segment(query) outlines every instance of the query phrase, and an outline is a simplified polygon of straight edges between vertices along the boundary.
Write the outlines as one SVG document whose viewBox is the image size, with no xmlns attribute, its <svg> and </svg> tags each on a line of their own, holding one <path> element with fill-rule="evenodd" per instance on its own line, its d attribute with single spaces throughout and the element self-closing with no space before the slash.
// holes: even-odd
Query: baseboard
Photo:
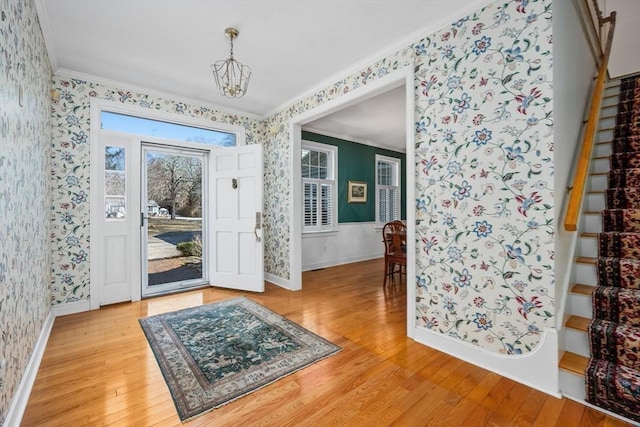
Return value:
<svg viewBox="0 0 640 427">
<path fill-rule="evenodd" d="M 290 284 L 290 280 L 282 278 L 278 276 L 268 273 L 264 272 L 264 280 L 274 284 L 288 290 L 292 290 Z"/>
<path fill-rule="evenodd" d="M 45 351 L 47 342 L 50 335 L 55 318 L 54 312 L 50 311 L 44 323 L 40 332 L 33 351 L 13 398 L 3 425 L 5 427 L 12 427 L 20 425 L 39 367 Z"/>
<path fill-rule="evenodd" d="M 88 311 L 92 310 L 91 309 L 90 301 L 75 301 L 77 302 L 66 303 L 53 306 L 53 311 L 56 317 Z"/>
<path fill-rule="evenodd" d="M 381 258 L 380 252 L 371 253 L 344 258 L 326 260 L 319 262 L 307 264 L 303 264 L 302 271 L 307 271 L 324 268 L 332 267 L 340 265 L 364 261 Z"/>
</svg>

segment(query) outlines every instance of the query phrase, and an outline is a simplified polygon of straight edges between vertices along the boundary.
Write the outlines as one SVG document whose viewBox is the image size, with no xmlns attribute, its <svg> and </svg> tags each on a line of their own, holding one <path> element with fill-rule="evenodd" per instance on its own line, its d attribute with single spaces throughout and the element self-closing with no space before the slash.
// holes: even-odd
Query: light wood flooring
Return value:
<svg viewBox="0 0 640 427">
<path fill-rule="evenodd" d="M 382 289 L 383 261 L 374 260 L 305 273 L 302 291 L 292 292 L 267 283 L 265 294 L 249 294 L 250 298 L 342 347 L 341 352 L 185 424 L 189 426 L 474 426 L 622 426 L 626 424 L 573 401 L 555 398 L 417 343 L 406 337 L 406 293 L 399 281 Z M 129 303 L 120 304 L 56 319 L 23 420 L 23 426 L 181 426 L 170 394 L 138 321 L 142 317 L 239 296 L 240 292 L 211 288 Z"/>
</svg>

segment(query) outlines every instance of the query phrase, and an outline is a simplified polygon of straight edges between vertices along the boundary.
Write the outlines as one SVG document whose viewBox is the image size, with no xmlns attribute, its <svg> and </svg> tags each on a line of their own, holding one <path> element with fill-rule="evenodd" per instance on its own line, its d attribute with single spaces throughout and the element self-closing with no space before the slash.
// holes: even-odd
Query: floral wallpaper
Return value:
<svg viewBox="0 0 640 427">
<path fill-rule="evenodd" d="M 415 315 L 418 327 L 478 345 L 490 351 L 508 355 L 523 354 L 534 349 L 544 328 L 552 326 L 555 311 L 553 295 L 554 238 L 552 107 L 552 45 L 550 0 L 514 0 L 509 2 L 496 2 L 436 33 L 427 37 L 299 102 L 267 120 L 266 129 L 266 179 L 267 209 L 274 221 L 269 224 L 274 238 L 269 256 L 271 270 L 281 277 L 289 276 L 289 231 L 288 208 L 292 199 L 290 194 L 288 125 L 291 118 L 382 76 L 399 66 L 414 63 L 416 71 L 416 190 L 417 302 Z"/>
<path fill-rule="evenodd" d="M 413 46 L 422 60 L 417 66 L 418 92 L 416 159 L 416 199 L 418 260 L 417 265 L 417 324 L 421 327 L 476 344 L 498 353 L 519 354 L 531 351 L 537 344 L 544 329 L 553 326 L 554 306 L 554 257 L 553 154 L 551 1 L 517 1 L 497 3 L 459 21 Z"/>
<path fill-rule="evenodd" d="M 90 98 L 98 98 L 173 113 L 241 126 L 245 128 L 247 145 L 259 142 L 261 122 L 245 117 L 213 110 L 208 108 L 160 98 L 75 78 L 67 78 L 56 75 L 53 79 L 53 88 L 60 93 L 60 100 L 53 104 L 53 162 L 51 174 L 53 195 L 52 214 L 52 227 L 53 263 L 52 300 L 54 305 L 85 300 L 89 300 L 90 284 L 89 261 L 90 257 L 90 208 L 89 204 L 90 182 Z M 265 232 L 265 240 L 269 240 L 268 228 Z"/>
<path fill-rule="evenodd" d="M 51 130 L 49 100 L 51 69 L 34 6 L 31 0 L 11 0 L 2 4 L 0 24 L 0 325 L 0 360 L 6 360 L 5 374 L 0 384 L 0 424 L 4 424 L 11 401 L 16 391 L 43 325 L 51 310 L 49 287 L 50 279 L 49 213 L 50 199 L 49 174 Z"/>
<path fill-rule="evenodd" d="M 554 254 L 553 153 L 551 0 L 516 0 L 494 3 L 342 79 L 261 122 L 234 115 L 86 81 L 54 76 L 54 87 L 62 94 L 53 110 L 53 304 L 89 299 L 89 99 L 95 97 L 242 125 L 247 131 L 248 143 L 264 144 L 265 202 L 265 271 L 279 277 L 289 279 L 291 180 L 289 172 L 289 119 L 367 84 L 402 66 L 415 66 L 416 197 L 417 301 L 415 314 L 417 326 L 503 354 L 520 354 L 534 350 L 543 330 L 554 323 Z"/>
</svg>

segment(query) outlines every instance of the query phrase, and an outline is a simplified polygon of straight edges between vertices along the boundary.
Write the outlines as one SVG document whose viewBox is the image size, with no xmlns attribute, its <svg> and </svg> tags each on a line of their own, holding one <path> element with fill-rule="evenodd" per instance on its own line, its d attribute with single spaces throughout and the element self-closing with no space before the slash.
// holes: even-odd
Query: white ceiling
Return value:
<svg viewBox="0 0 640 427">
<path fill-rule="evenodd" d="M 312 92 L 418 39 L 439 29 L 487 4 L 491 0 L 35 0 L 42 29 L 54 72 L 83 75 L 98 80 L 112 81 L 124 88 L 138 88 L 148 92 L 166 94 L 174 98 L 258 117 L 263 117 Z M 405 126 L 402 87 L 308 124 L 305 128 L 356 141 L 403 150 Z M 609 71 L 615 76 L 640 70 L 640 0 L 598 0 L 606 16 L 612 10 L 618 10 L 618 21 Z M 215 91 L 210 64 L 229 55 L 229 44 L 223 29 L 230 26 L 237 27 L 241 34 L 235 42 L 235 58 L 253 69 L 247 95 L 241 99 L 226 99 Z"/>
<path fill-rule="evenodd" d="M 54 72 L 84 74 L 95 78 L 123 83 L 127 86 L 172 95 L 176 99 L 189 100 L 259 117 L 267 115 L 321 86 L 328 84 L 389 53 L 449 24 L 486 4 L 488 0 L 158 0 L 36 0 L 37 10 Z M 395 90 L 344 111 L 309 125 L 313 129 L 387 146 L 399 141 L 404 147 L 404 111 L 402 90 Z M 253 69 L 247 94 L 242 99 L 227 99 L 215 90 L 210 64 L 229 55 L 229 41 L 223 30 L 230 26 L 236 27 L 241 33 L 234 43 L 235 58 Z"/>
<path fill-rule="evenodd" d="M 599 0 L 598 2 L 604 17 L 609 16 L 612 11 L 616 11 L 616 24 L 613 41 L 611 54 L 608 67 L 610 75 L 613 78 L 637 72 L 640 68 L 640 0 Z"/>
</svg>

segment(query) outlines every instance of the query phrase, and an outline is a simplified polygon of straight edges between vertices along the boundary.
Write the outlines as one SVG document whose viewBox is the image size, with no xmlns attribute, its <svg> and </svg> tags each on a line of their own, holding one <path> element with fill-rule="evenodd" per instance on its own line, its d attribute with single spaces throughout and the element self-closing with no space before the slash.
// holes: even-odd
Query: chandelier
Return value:
<svg viewBox="0 0 640 427">
<path fill-rule="evenodd" d="M 216 84 L 221 95 L 231 98 L 241 98 L 246 92 L 251 73 L 251 69 L 247 66 L 242 64 L 234 59 L 233 46 L 233 39 L 239 36 L 239 31 L 234 28 L 226 28 L 225 33 L 230 39 L 230 57 L 225 60 L 220 60 L 211 65 L 212 70 L 215 78 Z"/>
</svg>

